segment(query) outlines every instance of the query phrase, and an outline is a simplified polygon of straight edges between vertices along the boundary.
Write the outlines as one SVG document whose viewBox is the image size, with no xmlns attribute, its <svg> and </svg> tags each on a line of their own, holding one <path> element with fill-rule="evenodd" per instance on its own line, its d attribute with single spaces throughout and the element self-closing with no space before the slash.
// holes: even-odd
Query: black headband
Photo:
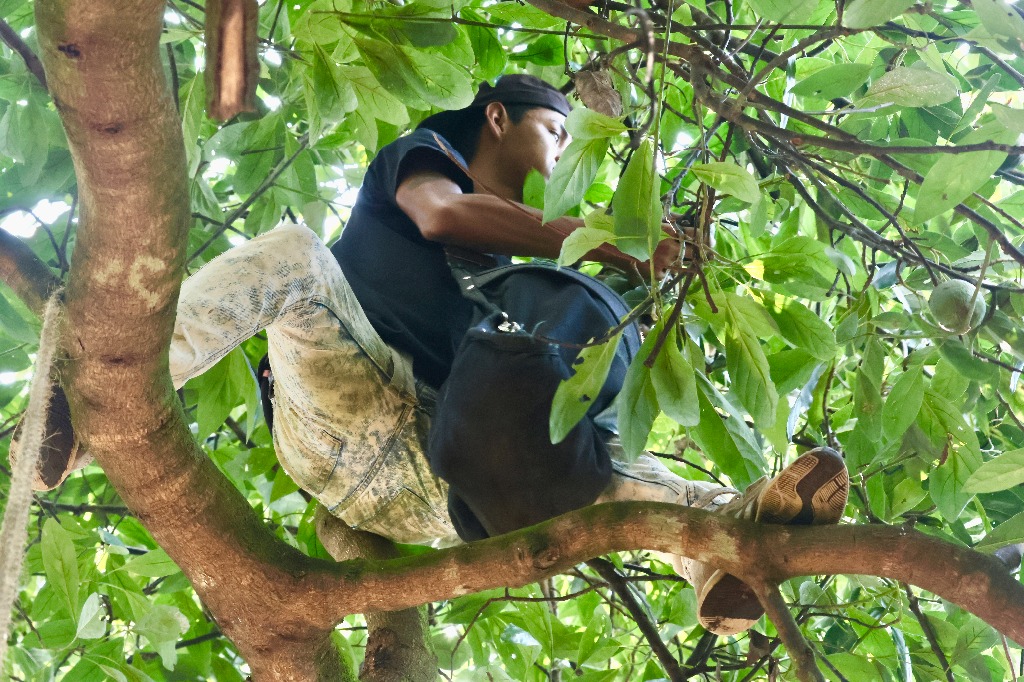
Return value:
<svg viewBox="0 0 1024 682">
<path fill-rule="evenodd" d="M 493 102 L 499 102 L 506 105 L 519 104 L 547 108 L 567 116 L 571 110 L 568 100 L 561 92 L 548 83 L 534 76 L 523 74 L 510 74 L 500 78 L 494 86 L 486 82 L 481 85 L 471 104 L 463 109 L 437 113 L 423 120 L 417 127 L 435 130 L 443 135 L 462 123 L 463 118 L 473 110 L 482 108 Z"/>
</svg>

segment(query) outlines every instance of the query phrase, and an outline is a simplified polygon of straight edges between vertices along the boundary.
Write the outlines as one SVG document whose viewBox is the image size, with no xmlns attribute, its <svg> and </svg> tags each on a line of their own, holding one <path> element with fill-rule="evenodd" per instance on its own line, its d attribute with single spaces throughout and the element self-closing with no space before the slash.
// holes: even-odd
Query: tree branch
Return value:
<svg viewBox="0 0 1024 682">
<path fill-rule="evenodd" d="M 600 558 L 595 558 L 586 563 L 599 574 L 622 600 L 630 614 L 661 664 L 664 671 L 672 682 L 682 682 L 687 679 L 678 662 L 665 645 L 657 628 L 631 591 L 629 586 L 610 561 Z"/>
<path fill-rule="evenodd" d="M 816 664 L 814 652 L 801 632 L 777 586 L 772 584 L 762 584 L 755 587 L 755 592 L 764 609 L 767 616 L 775 626 L 780 638 L 788 651 L 796 669 L 797 678 L 803 682 L 824 682 L 824 678 Z"/>
<path fill-rule="evenodd" d="M 2 19 L 0 19 L 0 39 L 9 47 L 20 55 L 24 61 L 29 71 L 33 74 L 44 90 L 48 89 L 46 77 L 41 61 L 13 28 Z"/>
<path fill-rule="evenodd" d="M 400 679 L 404 682 L 431 682 L 437 678 L 438 661 L 429 645 L 429 632 L 423 607 L 397 610 L 365 613 L 368 635 L 364 660 L 359 673 L 360 682 L 387 682 Z M 337 561 L 360 557 L 380 559 L 392 559 L 401 556 L 394 544 L 381 536 L 351 528 L 320 506 L 315 515 L 317 534 L 325 548 Z"/>
<path fill-rule="evenodd" d="M 760 525 L 671 504 L 630 502 L 606 504 L 585 508 L 522 531 L 421 556 L 385 561 L 356 560 L 337 564 L 309 561 L 302 576 L 292 576 L 302 607 L 320 611 L 310 617 L 326 625 L 346 614 L 378 609 L 396 609 L 502 586 L 514 587 L 532 583 L 600 554 L 643 548 L 684 555 L 719 566 L 746 581 L 778 583 L 794 576 L 828 574 L 859 574 L 880 576 L 914 584 L 965 608 L 1017 642 L 1024 641 L 1024 588 L 998 559 L 899 526 L 852 526 L 796 527 Z M 324 604 L 330 604 L 334 613 L 325 613 Z"/>
<path fill-rule="evenodd" d="M 914 615 L 921 627 L 932 651 L 939 663 L 948 682 L 955 682 L 955 680 L 950 664 L 939 643 L 933 628 L 926 615 L 921 611 L 918 599 L 909 585 L 903 583 L 903 588 L 908 600 L 909 608 Z"/>
<path fill-rule="evenodd" d="M 61 282 L 27 245 L 6 231 L 0 228 L 0 280 L 9 286 L 28 308 L 40 316 L 50 294 L 60 286 Z"/>
</svg>

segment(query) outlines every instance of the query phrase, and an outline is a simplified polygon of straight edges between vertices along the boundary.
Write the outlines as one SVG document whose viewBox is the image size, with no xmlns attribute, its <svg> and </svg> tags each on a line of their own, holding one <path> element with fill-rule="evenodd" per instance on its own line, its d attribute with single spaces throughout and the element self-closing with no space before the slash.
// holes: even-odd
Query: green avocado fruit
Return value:
<svg viewBox="0 0 1024 682">
<path fill-rule="evenodd" d="M 940 283 L 933 291 L 927 303 L 937 323 L 945 330 L 959 334 L 966 333 L 980 324 L 987 311 L 987 304 L 981 293 L 975 298 L 976 286 L 963 280 L 952 279 Z M 974 297 L 973 307 L 970 305 Z"/>
</svg>

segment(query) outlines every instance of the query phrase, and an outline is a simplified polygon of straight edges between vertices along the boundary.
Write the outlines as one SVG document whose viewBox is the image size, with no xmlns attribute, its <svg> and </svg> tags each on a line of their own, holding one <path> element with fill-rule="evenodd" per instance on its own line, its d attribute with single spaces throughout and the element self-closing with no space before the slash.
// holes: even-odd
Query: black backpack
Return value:
<svg viewBox="0 0 1024 682">
<path fill-rule="evenodd" d="M 475 320 L 458 347 L 450 375 L 440 389 L 426 451 L 433 471 L 449 483 L 449 513 L 462 540 L 469 541 L 516 530 L 590 504 L 606 489 L 613 471 L 606 442 L 610 434 L 597 427 L 593 418 L 611 405 L 622 386 L 627 369 L 640 346 L 640 334 L 634 323 L 624 330 L 606 382 L 585 416 L 561 443 L 550 443 L 549 420 L 553 398 L 560 381 L 570 376 L 582 344 L 605 335 L 629 313 L 629 306 L 604 283 L 571 269 L 536 263 L 482 268 L 482 257 L 449 250 L 448 261 L 464 295 L 475 303 Z"/>
</svg>

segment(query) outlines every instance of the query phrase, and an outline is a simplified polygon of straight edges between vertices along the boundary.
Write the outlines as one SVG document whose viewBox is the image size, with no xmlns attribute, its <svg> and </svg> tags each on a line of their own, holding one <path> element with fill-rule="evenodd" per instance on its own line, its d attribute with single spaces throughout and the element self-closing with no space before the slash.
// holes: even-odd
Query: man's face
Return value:
<svg viewBox="0 0 1024 682">
<path fill-rule="evenodd" d="M 521 188 L 530 169 L 537 169 L 545 178 L 549 177 L 556 162 L 571 139 L 564 126 L 566 116 L 546 108 L 536 108 L 528 110 L 518 124 L 511 123 L 502 145 L 501 162 L 513 185 Z"/>
</svg>

